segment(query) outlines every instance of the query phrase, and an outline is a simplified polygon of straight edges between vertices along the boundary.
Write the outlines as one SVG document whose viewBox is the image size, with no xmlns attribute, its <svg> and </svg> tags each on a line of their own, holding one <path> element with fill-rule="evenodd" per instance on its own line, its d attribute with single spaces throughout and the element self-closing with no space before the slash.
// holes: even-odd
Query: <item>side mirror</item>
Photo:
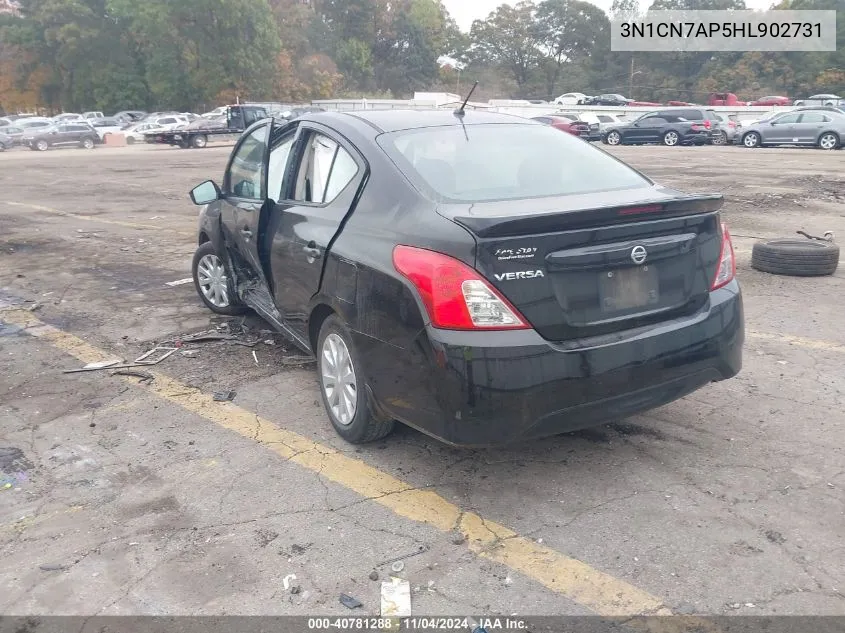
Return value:
<svg viewBox="0 0 845 633">
<path fill-rule="evenodd" d="M 221 192 L 217 184 L 211 179 L 200 184 L 190 191 L 190 198 L 195 205 L 201 206 L 209 204 L 221 198 Z"/>
</svg>

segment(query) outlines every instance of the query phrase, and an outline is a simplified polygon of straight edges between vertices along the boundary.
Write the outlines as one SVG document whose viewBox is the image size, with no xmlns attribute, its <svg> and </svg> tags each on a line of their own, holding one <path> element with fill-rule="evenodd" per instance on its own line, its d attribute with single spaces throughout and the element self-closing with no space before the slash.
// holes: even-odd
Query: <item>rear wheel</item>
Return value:
<svg viewBox="0 0 845 633">
<path fill-rule="evenodd" d="M 719 133 L 712 137 L 711 141 L 713 145 L 727 145 L 727 135 L 725 131 L 720 131 Z"/>
<path fill-rule="evenodd" d="M 605 136 L 605 140 L 607 144 L 615 146 L 621 144 L 621 136 L 619 132 L 614 130 L 610 132 Z"/>
<path fill-rule="evenodd" d="M 195 253 L 192 265 L 192 274 L 196 290 L 204 304 L 215 313 L 232 316 L 244 313 L 246 308 L 237 300 L 231 280 L 224 262 L 216 253 L 211 242 L 206 242 L 199 247 Z"/>
<path fill-rule="evenodd" d="M 821 149 L 828 150 L 832 150 L 836 149 L 839 145 L 840 140 L 837 134 L 830 132 L 826 132 L 819 137 L 818 145 Z"/>
<path fill-rule="evenodd" d="M 335 315 L 331 315 L 322 323 L 317 348 L 317 365 L 321 388 L 321 397 L 330 420 L 337 433 L 348 442 L 355 444 L 371 442 L 383 438 L 391 432 L 395 425 L 394 421 L 377 418 L 373 413 L 360 361 L 348 330 L 341 320 Z"/>
<path fill-rule="evenodd" d="M 191 143 L 194 148 L 202 149 L 206 147 L 208 142 L 207 136 L 203 135 L 197 135 L 193 137 Z"/>
<path fill-rule="evenodd" d="M 82 148 L 90 150 L 90 149 L 94 149 L 95 145 L 95 143 L 93 139 L 89 137 L 82 140 L 80 144 Z"/>
<path fill-rule="evenodd" d="M 742 141 L 743 145 L 748 148 L 756 148 L 761 146 L 761 136 L 756 132 L 749 132 L 743 136 Z"/>
<path fill-rule="evenodd" d="M 679 145 L 680 137 L 678 133 L 672 130 L 666 132 L 663 136 L 663 144 L 667 146 L 675 146 Z"/>
</svg>

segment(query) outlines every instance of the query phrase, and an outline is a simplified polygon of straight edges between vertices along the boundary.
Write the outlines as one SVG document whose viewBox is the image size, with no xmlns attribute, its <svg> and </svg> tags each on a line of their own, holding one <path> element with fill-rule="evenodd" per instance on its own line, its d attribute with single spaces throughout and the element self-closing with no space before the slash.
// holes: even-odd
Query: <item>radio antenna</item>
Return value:
<svg viewBox="0 0 845 633">
<path fill-rule="evenodd" d="M 463 117 L 465 113 L 465 108 L 468 102 L 479 83 L 480 82 L 476 81 L 473 86 L 470 90 L 466 98 L 459 108 L 454 111 L 455 116 Z"/>
</svg>

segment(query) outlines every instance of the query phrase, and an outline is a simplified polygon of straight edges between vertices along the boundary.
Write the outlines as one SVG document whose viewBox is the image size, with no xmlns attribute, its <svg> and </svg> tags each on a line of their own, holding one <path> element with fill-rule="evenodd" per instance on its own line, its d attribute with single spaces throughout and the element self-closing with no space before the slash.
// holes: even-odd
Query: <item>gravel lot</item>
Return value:
<svg viewBox="0 0 845 633">
<path fill-rule="evenodd" d="M 458 450 L 402 427 L 384 442 L 355 449 L 336 438 L 318 402 L 313 368 L 284 364 L 293 351 L 279 338 L 263 334 L 254 348 L 223 341 L 195 344 L 192 357 L 178 353 L 157 366 L 152 386 L 105 372 L 66 374 L 94 352 L 82 344 L 131 360 L 157 343 L 225 323 L 204 309 L 190 285 L 165 285 L 189 276 L 197 211 L 186 198 L 189 188 L 208 177 L 220 180 L 229 150 L 132 147 L 0 154 L 0 325 L 0 614 L 351 614 L 337 599 L 344 592 L 364 603 L 356 614 L 378 614 L 380 583 L 368 578 L 374 569 L 386 579 L 392 559 L 409 555 L 400 576 L 410 580 L 415 613 L 625 614 L 663 607 L 682 614 L 845 614 L 845 330 L 845 266 L 832 277 L 805 279 L 769 276 L 749 268 L 754 239 L 793 236 L 796 230 L 845 236 L 844 153 L 794 149 L 619 147 L 612 152 L 661 183 L 689 191 L 722 192 L 727 198 L 724 216 L 735 239 L 749 331 L 742 375 L 650 413 L 592 430 L 497 450 Z M 480 517 L 492 537 L 465 540 L 457 532 L 467 517 Z M 365 481 L 404 481 L 406 499 L 369 491 Z M 225 389 L 238 392 L 234 403 L 212 404 L 206 394 Z M 253 317 L 245 322 L 255 332 L 265 327 Z M 32 328 L 36 319 L 57 329 Z M 315 442 L 306 451 L 290 443 Z"/>
</svg>

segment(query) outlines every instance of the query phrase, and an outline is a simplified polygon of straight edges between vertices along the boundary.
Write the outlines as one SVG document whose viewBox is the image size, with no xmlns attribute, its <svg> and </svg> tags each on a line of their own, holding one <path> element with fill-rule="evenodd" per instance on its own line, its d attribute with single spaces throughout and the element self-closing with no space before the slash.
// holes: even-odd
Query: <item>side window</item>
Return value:
<svg viewBox="0 0 845 633">
<path fill-rule="evenodd" d="M 262 183 L 264 179 L 264 154 L 268 126 L 265 125 L 253 131 L 243 139 L 232 158 L 228 172 L 224 181 L 225 192 L 241 198 L 256 200 L 261 200 Z"/>
<path fill-rule="evenodd" d="M 598 118 L 600 122 L 605 123 L 609 123 L 613 122 L 613 120 L 610 116 L 606 115 L 598 115 Z"/>
<path fill-rule="evenodd" d="M 308 141 L 297 176 L 294 199 L 299 201 L 317 203 L 323 203 L 329 175 L 336 151 L 338 147 L 334 141 L 322 134 L 312 133 Z"/>
<path fill-rule="evenodd" d="M 352 156 L 341 147 L 339 147 L 331 171 L 327 188 L 324 197 L 324 202 L 330 202 L 336 198 L 347 186 L 355 177 L 358 172 L 358 166 Z"/>
<path fill-rule="evenodd" d="M 282 189 L 284 176 L 295 138 L 295 131 L 284 136 L 271 150 L 269 160 L 269 165 L 267 178 L 268 184 L 267 186 L 268 196 L 273 201 L 278 202 L 283 199 L 283 194 Z"/>
<path fill-rule="evenodd" d="M 796 123 L 799 119 L 801 115 L 799 114 L 789 114 L 776 119 L 771 123 L 784 124 L 792 124 Z"/>
<path fill-rule="evenodd" d="M 812 112 L 803 114 L 801 120 L 802 123 L 821 123 L 826 122 L 831 120 L 824 114 L 817 112 Z"/>
<path fill-rule="evenodd" d="M 294 200 L 324 204 L 330 202 L 336 198 L 354 178 L 358 171 L 358 165 L 350 154 L 331 139 L 319 133 L 311 133 L 298 172 L 294 196 Z"/>
<path fill-rule="evenodd" d="M 540 123 L 546 124 L 550 124 L 552 120 L 550 118 L 546 117 L 536 117 L 532 120 L 534 120 Z"/>
<path fill-rule="evenodd" d="M 648 126 L 659 126 L 663 125 L 667 123 L 666 119 L 659 117 L 652 116 L 643 120 L 643 123 Z"/>
<path fill-rule="evenodd" d="M 175 123 L 178 121 L 174 118 L 170 117 L 171 118 L 166 118 L 159 120 L 159 124 L 166 125 Z"/>
</svg>

